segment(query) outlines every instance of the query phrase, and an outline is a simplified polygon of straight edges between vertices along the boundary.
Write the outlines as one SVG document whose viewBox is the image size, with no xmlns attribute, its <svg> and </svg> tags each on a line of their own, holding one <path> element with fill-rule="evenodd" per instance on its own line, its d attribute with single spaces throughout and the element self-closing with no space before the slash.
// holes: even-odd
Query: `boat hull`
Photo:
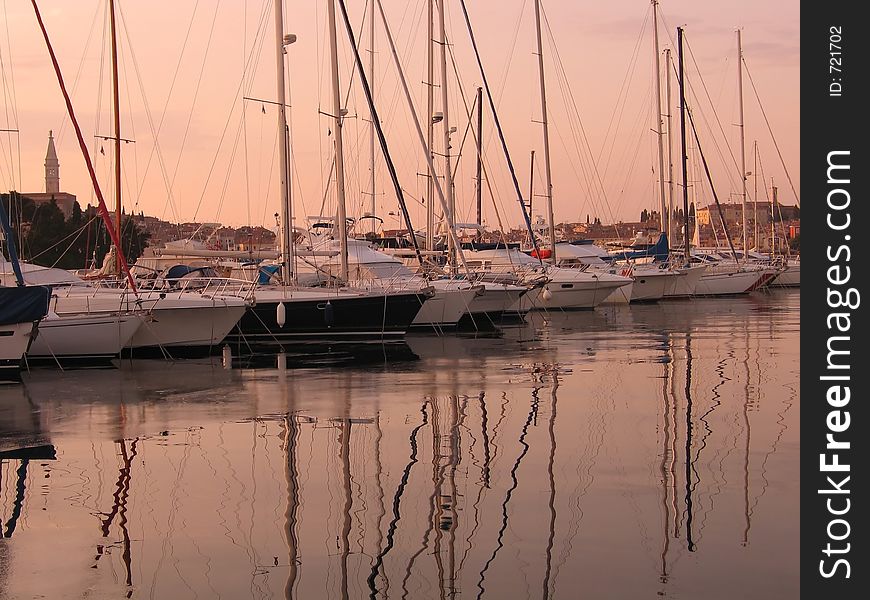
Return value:
<svg viewBox="0 0 870 600">
<path fill-rule="evenodd" d="M 411 324 L 411 328 L 423 330 L 435 328 L 436 329 L 455 328 L 465 313 L 475 297 L 480 290 L 469 286 L 464 289 L 446 286 L 438 287 L 437 282 L 433 282 L 434 293 L 430 298 L 426 299 Z"/>
<path fill-rule="evenodd" d="M 800 287 L 800 263 L 787 265 L 769 285 L 776 287 Z"/>
<path fill-rule="evenodd" d="M 673 286 L 666 288 L 664 298 L 683 298 L 692 296 L 696 294 L 698 283 L 707 270 L 707 265 L 698 265 L 687 267 L 679 267 L 677 270 L 680 276 L 673 280 Z"/>
<path fill-rule="evenodd" d="M 245 313 L 246 303 L 240 296 L 213 296 L 192 292 L 177 292 L 143 291 L 137 295 L 120 290 L 84 288 L 56 289 L 52 302 L 53 309 L 61 316 L 75 314 L 101 315 L 123 313 L 142 312 L 147 315 L 144 324 L 124 347 L 162 353 L 164 349 L 186 350 L 195 353 L 218 345 Z"/>
<path fill-rule="evenodd" d="M 24 356 L 27 351 L 32 339 L 37 333 L 37 323 L 33 322 L 0 325 L 0 381 L 15 381 L 20 380 L 20 371 Z"/>
<path fill-rule="evenodd" d="M 662 299 L 669 285 L 673 288 L 679 275 L 674 273 L 662 270 L 657 270 L 650 272 L 635 272 L 633 276 L 633 282 L 631 296 L 631 302 L 653 302 Z"/>
<path fill-rule="evenodd" d="M 28 360 L 70 362 L 104 362 L 118 356 L 123 348 L 128 345 L 133 336 L 142 324 L 143 317 L 137 314 L 93 314 L 83 315 L 48 316 L 40 322 L 37 335 L 33 341 L 27 354 Z"/>
<path fill-rule="evenodd" d="M 770 279 L 771 275 L 767 270 L 747 270 L 735 269 L 730 271 L 707 273 L 701 277 L 696 288 L 696 295 L 705 296 L 736 295 L 748 293 L 760 287 Z"/>
<path fill-rule="evenodd" d="M 311 340 L 356 341 L 378 341 L 402 338 L 429 295 L 422 293 L 388 293 L 380 295 L 334 295 L 324 294 L 318 297 L 294 297 L 292 292 L 284 294 L 280 291 L 257 291 L 255 303 L 247 309 L 241 319 L 224 340 L 241 352 L 259 347 L 273 348 L 298 341 Z M 284 325 L 278 323 L 279 304 L 284 304 Z"/>
</svg>

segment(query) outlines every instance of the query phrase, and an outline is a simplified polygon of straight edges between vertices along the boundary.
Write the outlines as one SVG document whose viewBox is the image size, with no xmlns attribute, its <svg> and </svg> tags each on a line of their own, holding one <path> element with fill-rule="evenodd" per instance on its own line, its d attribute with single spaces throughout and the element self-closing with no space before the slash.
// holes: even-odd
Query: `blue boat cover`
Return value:
<svg viewBox="0 0 870 600">
<path fill-rule="evenodd" d="M 27 286 L 25 287 L 0 287 L 0 325 L 4 325 L 37 321 L 43 318 L 48 313 L 51 290 L 50 286 Z"/>
<path fill-rule="evenodd" d="M 258 270 L 259 274 L 257 283 L 260 285 L 267 285 L 270 281 L 273 275 L 277 272 L 281 265 L 267 265 L 259 268 Z"/>
<path fill-rule="evenodd" d="M 653 257 L 654 262 L 663 261 L 667 261 L 669 254 L 669 243 L 665 233 L 661 233 L 655 245 L 649 247 L 643 250 L 629 251 L 618 253 L 614 253 L 611 257 L 615 260 L 625 260 L 649 257 Z"/>
</svg>

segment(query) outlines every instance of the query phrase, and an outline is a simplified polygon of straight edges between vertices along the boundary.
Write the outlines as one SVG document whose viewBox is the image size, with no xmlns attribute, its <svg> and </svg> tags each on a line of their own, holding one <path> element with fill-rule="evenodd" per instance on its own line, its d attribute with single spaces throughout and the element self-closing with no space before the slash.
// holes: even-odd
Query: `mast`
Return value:
<svg viewBox="0 0 870 600">
<path fill-rule="evenodd" d="M 493 117 L 493 122 L 500 141 L 511 178 L 517 201 L 520 206 L 528 233 L 529 233 L 533 249 L 537 250 L 537 242 L 535 238 L 530 217 L 523 199 L 514 167 L 507 145 L 490 87 L 488 83 L 468 13 L 465 0 L 460 0 L 460 4 L 467 29 L 488 101 Z M 539 256 L 539 262 L 543 262 Z"/>
<path fill-rule="evenodd" d="M 345 188 L 342 139 L 342 120 L 339 81 L 335 9 L 334 0 L 328 0 L 327 4 L 328 8 L 332 92 L 333 107 L 332 108 L 334 124 L 337 209 L 337 230 L 340 246 L 340 277 L 343 282 L 347 282 L 349 274 L 348 265 L 347 231 L 345 197 Z"/>
<path fill-rule="evenodd" d="M 743 95 L 742 66 L 742 49 L 741 30 L 737 28 L 738 78 L 739 104 L 740 152 L 741 164 L 742 202 L 743 250 L 744 263 L 746 261 L 748 248 L 747 203 L 746 169 L 745 160 L 745 137 L 744 118 Z"/>
<path fill-rule="evenodd" d="M 370 146 L 370 155 L 371 215 L 375 217 L 376 211 L 376 204 L 375 149 L 375 133 L 374 116 L 370 114 L 372 121 L 370 125 L 370 134 L 369 138 Z M 374 94 L 374 86 L 375 74 L 374 70 L 375 56 L 375 9 L 374 2 L 370 2 L 369 28 L 370 40 L 370 47 L 369 76 L 372 93 Z M 371 218 L 371 233 L 373 237 L 376 232 L 376 220 Z"/>
<path fill-rule="evenodd" d="M 439 35 L 441 48 L 440 59 L 440 69 L 441 75 L 440 80 L 442 111 L 442 123 L 444 158 L 444 175 L 447 206 L 451 217 L 447 227 L 452 226 L 450 221 L 454 221 L 455 209 L 455 201 L 450 152 L 450 138 L 451 132 L 449 120 L 449 111 L 447 81 L 447 42 L 445 26 L 445 0 L 439 0 L 438 4 L 439 14 Z M 456 274 L 456 247 L 453 235 L 448 235 L 448 263 L 450 267 L 451 274 Z"/>
<path fill-rule="evenodd" d="M 669 188 L 667 213 L 666 232 L 670 244 L 672 232 L 671 223 L 673 218 L 674 200 L 673 152 L 672 127 L 671 73 L 670 67 L 671 63 L 670 53 L 671 51 L 669 47 L 665 52 L 666 95 L 667 109 L 667 131 L 668 137 L 667 141 L 668 159 L 668 182 Z"/>
<path fill-rule="evenodd" d="M 114 166 L 115 184 L 115 232 L 120 244 L 121 236 L 121 166 L 120 147 L 121 143 L 119 101 L 119 87 L 118 66 L 116 24 L 114 0 L 109 0 L 111 43 L 112 75 L 113 103 L 114 137 L 115 152 L 114 156 L 115 162 Z M 115 259 L 116 272 L 120 274 L 122 270 L 121 265 L 120 248 L 117 248 Z"/>
<path fill-rule="evenodd" d="M 773 183 L 773 178 L 771 178 L 772 195 L 771 212 L 771 259 L 776 255 L 776 237 L 775 233 L 776 225 L 776 214 L 777 192 L 777 187 Z"/>
<path fill-rule="evenodd" d="M 280 195 L 279 199 L 281 211 L 281 245 L 283 266 L 282 271 L 282 284 L 286 286 L 291 284 L 294 280 L 295 272 L 294 247 L 292 235 L 292 208 L 290 194 L 289 141 L 286 114 L 284 59 L 286 45 L 296 40 L 295 35 L 288 35 L 285 40 L 283 29 L 283 0 L 275 0 L 276 67 L 277 101 L 278 108 L 279 166 Z"/>
<path fill-rule="evenodd" d="M 476 101 L 478 110 L 477 117 L 477 152 L 476 175 L 477 180 L 476 199 L 476 209 L 477 225 L 482 226 L 482 137 L 483 115 L 482 92 L 482 87 L 478 87 Z M 481 233 L 478 229 L 478 239 L 480 239 Z"/>
<path fill-rule="evenodd" d="M 758 154 L 757 139 L 753 146 L 753 170 L 754 190 L 753 194 L 754 202 L 753 211 L 754 215 L 753 224 L 753 245 L 757 252 L 760 250 L 758 239 L 758 189 L 757 182 L 758 160 Z"/>
<path fill-rule="evenodd" d="M 679 86 L 680 108 L 681 140 L 681 158 L 683 190 L 684 224 L 683 236 L 684 248 L 684 255 L 688 265 L 690 258 L 689 221 L 688 216 L 689 211 L 688 194 L 687 165 L 686 132 L 685 111 L 686 113 L 683 56 L 683 28 L 677 27 L 678 51 L 678 80 Z"/>
<path fill-rule="evenodd" d="M 427 76 L 426 87 L 427 91 L 426 144 L 427 152 L 432 159 L 431 150 L 433 146 L 434 124 L 434 92 L 433 88 L 434 72 L 434 54 L 433 50 L 434 30 L 434 15 L 433 0 L 427 0 Z M 430 251 L 434 250 L 435 205 L 434 200 L 434 179 L 436 175 L 432 167 L 432 160 L 428 160 L 427 165 L 427 211 L 426 248 Z"/>
<path fill-rule="evenodd" d="M 657 12 L 658 0 L 651 0 L 653 17 L 653 31 L 655 66 L 655 102 L 656 106 L 655 119 L 655 131 L 657 136 L 658 146 L 659 177 L 660 199 L 660 223 L 662 232 L 666 232 L 667 228 L 665 224 L 666 202 L 664 174 L 664 163 L 662 107 L 661 96 L 661 75 L 660 56 L 657 19 Z"/>
<path fill-rule="evenodd" d="M 528 211 L 531 216 L 533 208 L 534 186 L 534 160 L 535 150 L 531 150 L 530 155 L 530 170 L 529 193 L 529 204 Z"/>
<path fill-rule="evenodd" d="M 59 86 L 62 95 L 66 106 L 68 115 L 75 131 L 77 140 L 91 180 L 98 203 L 98 211 L 115 246 L 118 250 L 119 260 L 121 268 L 127 277 L 127 281 L 131 289 L 138 294 L 135 281 L 130 272 L 121 248 L 120 240 L 115 229 L 112 225 L 110 216 L 86 144 L 72 105 L 71 99 L 65 85 L 61 70 L 39 10 L 35 0 L 31 0 L 35 15 L 45 42 Z"/>
<path fill-rule="evenodd" d="M 540 96 L 542 117 L 543 144 L 545 168 L 545 194 L 547 201 L 547 206 L 549 233 L 551 253 L 550 261 L 554 266 L 556 262 L 556 247 L 555 226 L 552 197 L 552 188 L 547 111 L 541 29 L 540 14 L 540 0 L 535 0 L 535 15 L 537 46 L 540 86 Z"/>
<path fill-rule="evenodd" d="M 380 0 L 372 0 L 377 2 L 386 37 L 403 92 L 410 111 L 412 120 L 430 172 L 434 172 L 434 165 L 431 152 L 425 141 L 422 127 L 410 93 L 386 17 Z M 378 134 L 381 145 L 396 191 L 420 264 L 422 265 L 422 260 L 403 197 L 402 189 L 399 183 L 386 144 L 382 129 L 378 126 Z M 434 185 L 436 195 L 440 203 L 448 225 L 448 235 L 453 239 L 454 247 L 458 249 L 458 257 L 467 273 L 468 267 L 456 235 L 452 215 L 448 209 L 443 190 L 436 178 L 430 178 Z M 353 45 L 353 33 L 343 0 L 338 0 L 341 6 L 348 35 Z M 373 107 L 373 102 L 368 90 L 366 79 L 363 75 L 361 81 L 368 103 Z"/>
</svg>

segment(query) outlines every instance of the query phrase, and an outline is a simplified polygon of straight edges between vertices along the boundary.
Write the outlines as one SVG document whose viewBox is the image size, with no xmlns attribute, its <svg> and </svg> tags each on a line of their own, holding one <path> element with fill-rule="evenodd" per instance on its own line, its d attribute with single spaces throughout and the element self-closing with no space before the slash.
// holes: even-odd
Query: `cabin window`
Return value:
<svg viewBox="0 0 870 600">
<path fill-rule="evenodd" d="M 567 284 L 561 284 L 561 288 L 564 289 L 570 289 L 574 287 L 574 285 L 569 283 Z"/>
</svg>

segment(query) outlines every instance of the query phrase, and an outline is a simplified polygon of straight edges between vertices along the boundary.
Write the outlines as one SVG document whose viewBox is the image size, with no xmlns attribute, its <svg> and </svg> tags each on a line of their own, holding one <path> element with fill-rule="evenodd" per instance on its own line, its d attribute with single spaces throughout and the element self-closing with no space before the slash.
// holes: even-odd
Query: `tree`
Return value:
<svg viewBox="0 0 870 600">
<path fill-rule="evenodd" d="M 22 259 L 38 265 L 68 269 L 75 269 L 89 266 L 89 258 L 94 255 L 99 266 L 112 243 L 96 208 L 89 206 L 84 212 L 78 203 L 74 203 L 70 218 L 66 219 L 54 201 L 37 204 L 29 198 L 13 193 L 9 195 L 13 229 L 19 245 L 19 253 Z M 148 243 L 149 233 L 142 231 L 129 217 L 122 220 L 122 247 L 129 264 L 139 257 Z"/>
</svg>

